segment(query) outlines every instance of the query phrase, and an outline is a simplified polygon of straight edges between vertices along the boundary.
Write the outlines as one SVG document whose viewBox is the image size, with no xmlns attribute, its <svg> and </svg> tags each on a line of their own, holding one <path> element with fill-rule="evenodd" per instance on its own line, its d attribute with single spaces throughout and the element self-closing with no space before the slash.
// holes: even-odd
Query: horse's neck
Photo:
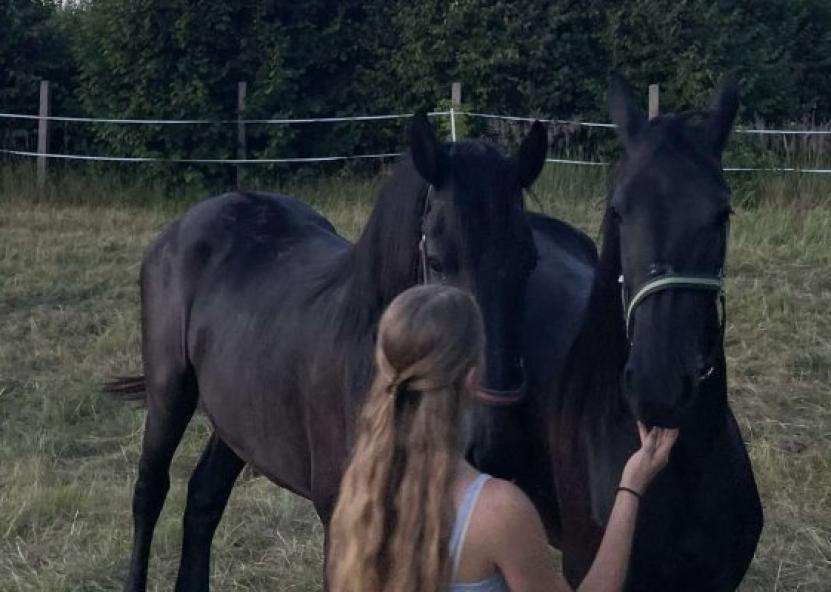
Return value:
<svg viewBox="0 0 831 592">
<path fill-rule="evenodd" d="M 593 515 L 598 524 L 605 524 L 611 511 L 615 491 L 626 463 L 639 446 L 635 421 L 619 393 L 617 402 L 598 405 L 598 401 L 588 402 L 581 431 L 574 435 L 580 440 L 574 444 L 579 449 L 577 474 L 584 475 Z M 707 477 L 724 473 L 725 467 L 730 468 L 723 457 L 725 453 L 734 449 L 734 434 L 729 428 L 729 409 L 726 404 L 726 383 L 723 362 L 712 376 L 703 384 L 695 402 L 681 426 L 681 436 L 674 447 L 672 477 L 691 487 L 697 487 Z"/>
</svg>

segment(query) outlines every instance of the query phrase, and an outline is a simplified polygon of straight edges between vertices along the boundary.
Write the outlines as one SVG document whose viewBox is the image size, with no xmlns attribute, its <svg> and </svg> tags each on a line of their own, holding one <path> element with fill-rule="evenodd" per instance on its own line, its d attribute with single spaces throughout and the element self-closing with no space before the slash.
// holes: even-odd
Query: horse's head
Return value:
<svg viewBox="0 0 831 592">
<path fill-rule="evenodd" d="M 625 81 L 613 78 L 609 95 L 610 112 L 625 150 L 609 205 L 610 224 L 619 239 L 622 299 L 630 349 L 623 376 L 624 395 L 634 415 L 649 425 L 677 426 L 695 401 L 701 383 L 709 378 L 722 355 L 724 316 L 721 286 L 729 227 L 730 193 L 721 171 L 721 155 L 732 128 L 738 105 L 736 82 L 732 77 L 724 79 L 713 95 L 710 111 L 660 117 L 649 121 L 637 105 Z"/>
<path fill-rule="evenodd" d="M 533 183 L 543 166 L 547 150 L 547 135 L 542 125 L 536 122 L 514 156 L 508 159 L 487 143 L 472 140 L 440 145 L 427 119 L 419 116 L 412 127 L 412 158 L 419 175 L 429 184 L 423 214 L 420 250 L 420 278 L 424 281 L 442 281 L 465 288 L 473 293 L 482 311 L 487 333 L 487 345 L 479 395 L 482 401 L 508 404 L 521 397 L 524 381 L 521 336 L 526 283 L 538 257 L 525 213 L 522 191 Z"/>
</svg>

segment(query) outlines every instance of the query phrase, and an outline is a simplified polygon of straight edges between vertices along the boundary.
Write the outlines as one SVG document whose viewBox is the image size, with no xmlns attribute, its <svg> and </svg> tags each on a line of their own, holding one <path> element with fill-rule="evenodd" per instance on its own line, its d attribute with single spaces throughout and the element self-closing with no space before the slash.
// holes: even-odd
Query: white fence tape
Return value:
<svg viewBox="0 0 831 592">
<path fill-rule="evenodd" d="M 768 168 L 762 167 L 758 168 L 754 167 L 725 167 L 722 171 L 731 172 L 790 172 L 814 174 L 831 174 L 831 169 L 809 169 L 792 167 L 778 168 Z"/>
<path fill-rule="evenodd" d="M 314 157 L 248 159 L 179 159 L 148 157 L 129 157 L 42 153 L 16 150 L 0 149 L 0 154 L 29 157 L 40 157 L 52 159 L 91 161 L 202 164 L 228 164 L 232 165 L 253 164 L 302 163 L 393 158 L 401 153 L 385 153 Z M 191 124 L 299 124 L 390 120 L 412 118 L 414 113 L 377 115 L 313 118 L 280 119 L 218 120 L 188 119 L 176 120 L 142 119 L 111 119 L 49 116 L 43 119 L 55 121 L 94 123 L 170 125 Z M 440 117 L 449 116 L 452 136 L 455 141 L 455 115 L 497 120 L 530 122 L 537 121 L 594 128 L 614 128 L 615 124 L 501 115 L 485 113 L 456 111 L 452 109 L 448 111 L 435 111 L 426 114 L 430 117 Z M 794 167 L 771 168 L 761 167 L 727 167 L 722 170 L 729 172 L 789 172 L 819 174 L 831 174 L 831 169 L 802 169 Z M 809 135 L 831 135 L 831 130 L 792 130 L 736 129 L 738 133 L 758 134 Z M 547 163 L 584 166 L 607 167 L 609 163 L 601 162 L 548 158 Z M 42 119 L 36 115 L 0 113 L 0 118 L 32 120 Z"/>
<path fill-rule="evenodd" d="M 572 125 L 593 128 L 616 128 L 615 124 L 609 123 L 604 123 L 588 122 L 573 120 L 549 119 L 513 116 L 498 115 L 494 114 L 470 112 L 456 112 L 457 115 L 466 115 L 472 117 L 510 121 L 517 121 L 528 122 L 539 121 L 545 123 L 553 123 L 565 125 Z M 768 129 L 758 129 L 736 128 L 734 132 L 749 134 L 772 135 L 831 135 L 831 130 L 827 129 L 804 130 Z"/>
<path fill-rule="evenodd" d="M 561 159 L 547 158 L 546 161 L 547 163 L 568 164 L 574 165 L 595 166 L 606 167 L 610 166 L 610 163 L 604 162 L 584 161 Z"/>
<path fill-rule="evenodd" d="M 393 158 L 398 156 L 402 153 L 381 153 L 343 156 L 309 157 L 267 159 L 177 159 L 146 157 L 128 157 L 98 156 L 63 154 L 45 154 L 34 152 L 0 149 L 0 153 L 19 156 L 40 157 L 55 159 L 92 161 L 125 162 L 168 163 L 199 164 L 260 164 L 324 162 L 349 160 Z"/>
<path fill-rule="evenodd" d="M 754 167 L 725 167 L 721 169 L 725 172 L 789 172 L 813 174 L 831 174 L 831 169 L 808 169 L 792 167 L 778 168 Z M 588 166 L 592 166 L 607 167 L 611 164 L 606 162 L 584 161 L 548 158 L 545 162 L 552 163 Z"/>
<path fill-rule="evenodd" d="M 831 135 L 831 130 L 792 130 L 770 129 L 754 129 L 738 128 L 734 131 L 738 133 L 764 135 Z"/>
<path fill-rule="evenodd" d="M 9 113 L 0 113 L 0 119 L 45 120 L 60 122 L 123 124 L 174 125 L 216 124 L 223 125 L 249 124 L 288 125 L 297 124 L 353 122 L 402 119 L 413 118 L 413 113 L 355 116 L 308 118 L 234 119 L 219 120 L 201 119 L 181 119 L 177 120 L 157 119 L 130 119 L 50 116 L 43 118 L 37 115 Z M 536 121 L 593 128 L 614 128 L 615 124 L 572 120 L 552 119 L 502 115 L 486 113 L 455 111 L 456 115 L 498 120 L 531 122 Z M 736 128 L 737 133 L 764 135 L 831 135 L 831 129 L 760 129 Z M 426 114 L 431 117 L 449 116 L 452 111 L 435 111 Z"/>
<path fill-rule="evenodd" d="M 165 120 L 157 119 L 119 119 L 49 116 L 44 118 L 37 115 L 0 113 L 0 118 L 12 119 L 35 120 L 45 119 L 49 121 L 66 122 L 128 124 L 168 125 L 213 124 L 233 125 L 242 124 L 298 124 L 348 122 L 388 120 L 413 118 L 414 114 L 396 114 L 361 116 L 313 118 L 279 119 L 210 120 L 200 119 Z M 449 111 L 428 112 L 427 117 L 437 117 L 450 115 Z"/>
<path fill-rule="evenodd" d="M 538 121 L 545 123 L 551 123 L 577 125 L 583 127 L 606 128 L 614 128 L 616 125 L 609 123 L 599 123 L 552 119 L 500 115 L 484 113 L 468 112 L 456 112 L 457 115 L 464 115 L 479 118 L 513 121 L 531 122 Z"/>
<path fill-rule="evenodd" d="M 372 159 L 386 159 L 398 157 L 403 153 L 384 153 L 314 157 L 250 159 L 175 159 L 148 157 L 127 157 L 40 153 L 34 152 L 0 149 L 0 154 L 30 157 L 41 157 L 53 159 L 114 162 L 141 163 L 211 164 L 227 164 L 231 165 L 256 164 L 306 163 Z M 724 172 L 789 172 L 815 174 L 831 174 L 831 169 L 802 169 L 793 167 L 781 168 L 725 167 Z M 546 158 L 547 163 L 583 166 L 606 167 L 611 165 L 607 162 L 585 161 L 564 159 Z"/>
</svg>

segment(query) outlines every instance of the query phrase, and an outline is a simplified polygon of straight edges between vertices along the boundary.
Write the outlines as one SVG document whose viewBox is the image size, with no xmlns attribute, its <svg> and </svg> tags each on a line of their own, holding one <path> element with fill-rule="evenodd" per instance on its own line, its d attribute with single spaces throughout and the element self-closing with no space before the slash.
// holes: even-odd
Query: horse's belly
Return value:
<svg viewBox="0 0 831 592">
<path fill-rule="evenodd" d="M 271 372 L 258 371 L 252 363 L 241 360 L 235 367 L 219 368 L 198 373 L 200 405 L 224 441 L 247 463 L 274 482 L 308 498 L 311 491 L 310 460 L 306 413 L 299 393 L 283 377 Z"/>
<path fill-rule="evenodd" d="M 313 487 L 313 448 L 317 446 L 318 400 L 324 398 L 329 409 L 338 417 L 341 403 L 330 382 L 343 389 L 343 381 L 327 381 L 327 388 L 315 389 L 315 385 L 322 374 L 330 375 L 331 369 L 318 362 L 320 351 L 332 337 L 332 328 L 325 323 L 333 305 L 332 298 L 323 303 L 311 296 L 308 283 L 290 281 L 304 261 L 299 257 L 291 266 L 275 269 L 274 275 L 241 285 L 218 287 L 195 300 L 188 328 L 188 355 L 197 377 L 200 404 L 220 435 L 242 459 L 273 481 L 305 497 L 310 497 Z"/>
</svg>

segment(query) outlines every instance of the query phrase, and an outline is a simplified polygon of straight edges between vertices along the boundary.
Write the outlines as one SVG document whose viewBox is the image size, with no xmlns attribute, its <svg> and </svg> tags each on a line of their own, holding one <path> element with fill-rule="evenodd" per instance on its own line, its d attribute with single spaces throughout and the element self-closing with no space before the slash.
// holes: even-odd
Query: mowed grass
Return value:
<svg viewBox="0 0 831 592">
<path fill-rule="evenodd" d="M 0 184 L 0 590 L 119 590 L 123 583 L 132 537 L 130 503 L 142 433 L 143 410 L 99 395 L 98 386 L 108 375 L 140 370 L 137 277 L 142 250 L 196 195 L 160 201 L 153 189 L 76 181 L 52 188 L 48 199 L 34 200 L 30 190 L 7 177 Z M 753 183 L 752 207 L 737 207 L 731 241 L 728 294 L 731 401 L 748 443 L 766 512 L 765 532 L 742 591 L 827 590 L 831 574 L 831 205 L 825 186 L 769 179 Z M 246 471 L 238 482 L 215 540 L 211 582 L 216 590 L 317 590 L 321 588 L 322 530 L 309 504 Z M 182 513 L 188 476 L 211 429 L 203 417 L 194 419 L 173 463 L 170 494 L 157 528 L 151 561 L 150 590 L 172 590 L 178 563 Z M 603 174 L 549 166 L 535 191 L 538 208 L 581 226 L 596 236 L 605 182 Z M 358 235 L 380 181 L 335 177 L 286 189 L 314 203 L 349 237 Z"/>
</svg>

